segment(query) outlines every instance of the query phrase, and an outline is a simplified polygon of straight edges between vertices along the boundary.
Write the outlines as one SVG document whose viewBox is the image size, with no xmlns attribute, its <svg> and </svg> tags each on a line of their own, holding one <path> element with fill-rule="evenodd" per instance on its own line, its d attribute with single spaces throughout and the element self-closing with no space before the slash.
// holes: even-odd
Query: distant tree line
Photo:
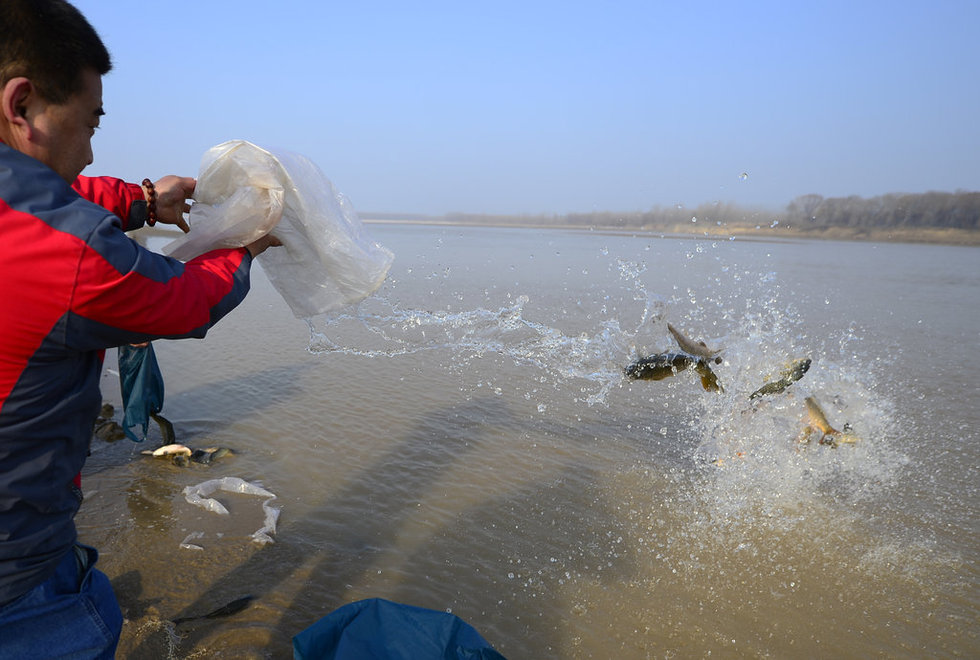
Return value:
<svg viewBox="0 0 980 660">
<path fill-rule="evenodd" d="M 727 203 L 703 204 L 693 209 L 681 206 L 655 207 L 647 211 L 619 213 L 608 211 L 559 215 L 530 215 L 510 216 L 452 213 L 443 216 L 443 221 L 455 224 L 474 224 L 568 226 L 656 230 L 676 230 L 681 227 L 699 231 L 725 231 L 721 227 L 776 226 L 806 231 L 830 228 L 868 229 L 939 229 L 980 230 L 980 192 L 958 192 L 894 193 L 866 199 L 856 196 L 829 198 L 814 194 L 803 195 L 791 201 L 782 212 L 746 208 Z"/>
<path fill-rule="evenodd" d="M 824 198 L 819 195 L 806 195 L 796 198 L 787 206 L 785 218 L 787 222 L 818 227 L 897 228 L 946 228 L 976 230 L 980 229 L 980 192 L 929 192 L 918 194 L 889 194 L 866 199 L 855 196 L 843 198 Z"/>
</svg>

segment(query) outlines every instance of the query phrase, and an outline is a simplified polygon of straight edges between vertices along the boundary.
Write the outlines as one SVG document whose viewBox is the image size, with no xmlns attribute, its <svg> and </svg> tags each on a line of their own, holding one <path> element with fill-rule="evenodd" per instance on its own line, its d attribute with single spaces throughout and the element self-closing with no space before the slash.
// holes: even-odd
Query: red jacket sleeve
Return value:
<svg viewBox="0 0 980 660">
<path fill-rule="evenodd" d="M 141 185 L 128 183 L 120 179 L 109 177 L 95 177 L 79 176 L 71 186 L 82 197 L 101 206 L 113 213 L 122 220 L 124 232 L 142 228 L 144 221 L 142 217 L 131 217 L 131 213 L 133 202 L 145 202 L 145 196 Z"/>
<path fill-rule="evenodd" d="M 78 262 L 65 343 L 77 349 L 89 350 L 162 338 L 203 337 L 209 328 L 243 300 L 249 288 L 249 274 L 252 257 L 245 248 L 220 249 L 206 253 L 185 264 L 146 250 L 107 223 L 103 223 L 89 238 Z"/>
</svg>

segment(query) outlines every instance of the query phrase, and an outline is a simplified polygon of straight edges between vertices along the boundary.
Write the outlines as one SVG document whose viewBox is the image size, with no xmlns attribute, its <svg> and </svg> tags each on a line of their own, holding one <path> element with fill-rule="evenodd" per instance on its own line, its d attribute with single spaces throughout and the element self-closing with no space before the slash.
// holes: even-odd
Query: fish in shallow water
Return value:
<svg viewBox="0 0 980 660">
<path fill-rule="evenodd" d="M 193 453 L 191 449 L 181 444 L 169 444 L 153 450 L 145 450 L 141 453 L 145 455 L 151 455 L 155 457 L 165 457 L 177 455 L 189 456 Z"/>
<path fill-rule="evenodd" d="M 160 458 L 170 458 L 172 463 L 179 467 L 185 467 L 191 462 L 207 465 L 213 461 L 234 454 L 231 449 L 224 447 L 211 447 L 203 449 L 193 449 L 181 444 L 169 444 L 153 450 L 143 450 L 142 454 Z"/>
<path fill-rule="evenodd" d="M 167 419 L 157 413 L 151 413 L 150 415 L 157 423 L 160 429 L 164 444 L 174 444 L 176 441 L 175 434 L 172 423 Z"/>
<path fill-rule="evenodd" d="M 647 380 L 660 380 L 674 375 L 693 365 L 700 377 L 702 387 L 707 391 L 724 391 L 717 377 L 704 359 L 684 353 L 663 353 L 640 358 L 626 367 L 625 372 L 626 376 L 632 379 Z"/>
<path fill-rule="evenodd" d="M 222 447 L 209 447 L 209 448 L 193 450 L 190 459 L 195 462 L 203 464 L 209 464 L 214 460 L 233 454 L 232 450 Z"/>
<path fill-rule="evenodd" d="M 687 337 L 680 331 L 668 322 L 667 327 L 669 331 L 673 336 L 682 350 L 690 355 L 699 357 L 708 360 L 714 360 L 716 364 L 720 364 L 722 359 L 718 356 L 721 350 L 710 350 L 703 341 L 695 342 Z"/>
<path fill-rule="evenodd" d="M 778 379 L 767 383 L 752 393 L 749 398 L 754 399 L 764 395 L 780 393 L 794 383 L 802 378 L 809 368 L 811 364 L 810 358 L 803 358 L 792 361 L 780 374 Z"/>
<path fill-rule="evenodd" d="M 834 448 L 841 444 L 854 444 L 860 441 L 858 437 L 850 433 L 837 430 L 830 424 L 823 410 L 814 397 L 810 396 L 805 399 L 808 418 L 808 423 L 804 430 L 805 441 L 809 440 L 810 434 L 814 431 L 820 433 L 819 444 L 827 444 Z"/>
<path fill-rule="evenodd" d="M 243 610 L 254 600 L 254 596 L 246 595 L 227 604 L 207 614 L 203 615 L 177 618 L 172 621 L 173 625 L 195 620 L 216 618 L 228 616 L 235 614 Z"/>
<path fill-rule="evenodd" d="M 118 423 L 110 419 L 97 424 L 94 431 L 96 437 L 106 442 L 114 442 L 126 437 L 125 432 Z"/>
</svg>

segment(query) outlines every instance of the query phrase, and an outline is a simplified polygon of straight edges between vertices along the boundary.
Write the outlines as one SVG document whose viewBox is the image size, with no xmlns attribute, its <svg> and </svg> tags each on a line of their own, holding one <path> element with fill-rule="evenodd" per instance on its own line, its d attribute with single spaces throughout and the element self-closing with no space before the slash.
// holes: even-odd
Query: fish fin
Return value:
<svg viewBox="0 0 980 660">
<path fill-rule="evenodd" d="M 716 375 L 704 361 L 699 361 L 697 364 L 697 370 L 700 377 L 701 383 L 705 391 L 710 391 L 725 392 Z"/>
</svg>

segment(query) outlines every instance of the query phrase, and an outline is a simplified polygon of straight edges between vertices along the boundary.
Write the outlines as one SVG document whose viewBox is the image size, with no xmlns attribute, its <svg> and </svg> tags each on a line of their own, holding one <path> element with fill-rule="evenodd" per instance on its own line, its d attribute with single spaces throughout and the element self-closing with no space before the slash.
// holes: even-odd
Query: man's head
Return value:
<svg viewBox="0 0 980 660">
<path fill-rule="evenodd" d="M 45 163 L 70 182 L 92 161 L 91 138 L 102 114 L 101 79 L 111 68 L 110 56 L 97 33 L 77 9 L 63 0 L 1 0 L 0 5 L 0 138 L 9 145 Z"/>
</svg>

